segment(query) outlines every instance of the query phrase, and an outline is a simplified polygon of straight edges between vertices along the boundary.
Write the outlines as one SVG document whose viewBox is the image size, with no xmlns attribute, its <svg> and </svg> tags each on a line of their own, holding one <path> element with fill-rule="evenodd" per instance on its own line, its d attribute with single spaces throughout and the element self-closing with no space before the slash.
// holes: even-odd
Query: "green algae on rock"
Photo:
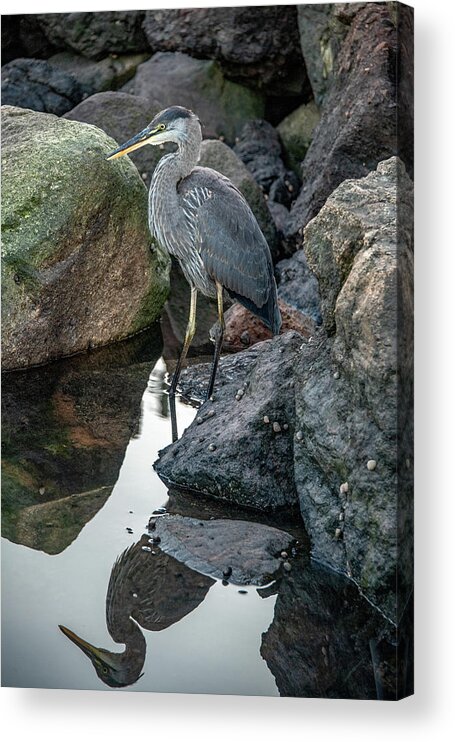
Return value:
<svg viewBox="0 0 455 742">
<path fill-rule="evenodd" d="M 127 158 L 114 163 L 106 161 L 106 156 L 117 144 L 96 127 L 29 110 L 5 106 L 2 110 L 2 162 L 3 182 L 2 215 L 3 369 L 29 367 L 122 339 L 150 325 L 159 315 L 168 291 L 168 259 L 157 245 L 152 243 L 147 222 L 147 192 L 136 170 Z"/>
</svg>

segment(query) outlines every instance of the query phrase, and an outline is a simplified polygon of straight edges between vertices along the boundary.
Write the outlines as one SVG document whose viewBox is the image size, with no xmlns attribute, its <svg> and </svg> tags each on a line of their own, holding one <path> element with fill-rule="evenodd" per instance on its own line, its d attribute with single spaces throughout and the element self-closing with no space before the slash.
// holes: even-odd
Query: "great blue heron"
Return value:
<svg viewBox="0 0 455 742">
<path fill-rule="evenodd" d="M 217 299 L 218 320 L 212 369 L 206 398 L 212 395 L 224 330 L 223 303 L 223 291 L 260 318 L 275 335 L 279 333 L 281 322 L 271 256 L 268 244 L 245 198 L 229 179 L 213 169 L 197 166 L 201 148 L 202 136 L 200 121 L 193 112 L 183 107 L 173 106 L 157 114 L 149 126 L 112 152 L 107 159 L 114 159 L 148 144 L 155 145 L 170 142 L 178 144 L 178 150 L 161 158 L 153 174 L 149 195 L 149 224 L 151 232 L 161 246 L 177 258 L 191 289 L 189 318 L 183 346 L 170 387 L 170 395 L 175 396 L 180 371 L 195 332 L 197 292 Z"/>
</svg>

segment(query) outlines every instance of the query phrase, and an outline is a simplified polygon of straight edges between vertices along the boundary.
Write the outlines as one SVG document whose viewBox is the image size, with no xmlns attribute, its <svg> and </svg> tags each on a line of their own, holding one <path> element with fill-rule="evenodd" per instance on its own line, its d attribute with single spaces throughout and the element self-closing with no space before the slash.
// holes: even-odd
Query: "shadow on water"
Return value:
<svg viewBox="0 0 455 742">
<path fill-rule="evenodd" d="M 160 330 L 157 326 L 125 342 L 28 371 L 2 374 L 2 535 L 11 540 L 51 554 L 58 554 L 75 539 L 82 528 L 106 502 L 117 479 L 129 439 L 137 432 L 140 415 L 140 403 L 150 372 L 160 355 L 162 344 Z"/>
<path fill-rule="evenodd" d="M 407 677 L 406 658 L 411 652 L 391 625 L 364 600 L 352 583 L 309 560 L 309 545 L 301 525 L 283 515 L 264 516 L 212 501 L 190 492 L 168 491 L 167 514 L 210 522 L 247 521 L 285 530 L 300 543 L 289 572 L 282 567 L 266 588 L 260 574 L 242 590 L 218 578 L 208 567 L 196 567 L 150 540 L 150 533 L 134 537 L 167 493 L 151 466 L 159 448 L 170 442 L 170 422 L 159 326 L 124 343 L 27 372 L 3 375 L 3 462 L 2 527 L 8 549 L 3 568 L 4 642 L 4 684 L 44 687 L 99 687 L 108 686 L 168 692 L 213 692 L 314 697 L 395 698 L 398 677 Z M 201 544 L 214 563 L 230 549 L 238 555 L 239 543 L 200 535 Z M 91 660 L 96 677 L 87 662 L 58 631 L 57 624 L 65 624 L 61 631 Z M 181 423 L 188 424 L 195 412 L 180 406 Z M 32 628 L 26 616 L 30 601 L 36 607 Z M 23 659 L 33 653 L 36 660 L 31 668 Z M 101 649 L 109 640 L 120 647 Z M 104 626 L 102 606 L 107 584 Z"/>
</svg>

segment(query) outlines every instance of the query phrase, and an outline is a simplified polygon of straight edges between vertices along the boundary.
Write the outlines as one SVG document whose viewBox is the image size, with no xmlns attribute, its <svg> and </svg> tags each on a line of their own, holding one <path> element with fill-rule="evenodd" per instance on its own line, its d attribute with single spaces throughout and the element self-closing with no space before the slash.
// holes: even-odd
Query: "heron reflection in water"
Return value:
<svg viewBox="0 0 455 742">
<path fill-rule="evenodd" d="M 169 627 L 194 610 L 204 599 L 214 580 L 192 570 L 160 550 L 158 546 L 152 546 L 155 554 L 151 555 L 147 536 L 143 536 L 141 540 L 124 551 L 117 560 L 112 569 L 106 599 L 106 622 L 108 631 L 114 642 L 125 645 L 124 652 L 115 652 L 94 646 L 64 626 L 60 626 L 61 631 L 90 659 L 99 678 L 110 687 L 124 687 L 135 683 L 141 676 L 146 654 L 146 641 L 140 628 L 151 631 L 160 631 Z"/>
<path fill-rule="evenodd" d="M 173 441 L 177 438 L 175 415 L 175 395 L 181 368 L 196 330 L 196 305 L 198 292 L 217 299 L 218 316 L 213 362 L 206 398 L 212 395 L 224 333 L 223 296 L 225 292 L 261 319 L 274 334 L 279 334 L 281 323 L 273 266 L 269 246 L 245 198 L 229 179 L 213 169 L 197 166 L 201 151 L 202 135 L 199 119 L 192 111 L 180 106 L 173 106 L 158 113 L 146 128 L 111 153 L 107 159 L 115 159 L 148 144 L 155 145 L 172 142 L 179 146 L 176 152 L 163 156 L 154 170 L 149 193 L 149 225 L 152 235 L 166 251 L 177 259 L 191 289 L 189 317 L 184 342 L 169 391 L 171 401 Z"/>
</svg>

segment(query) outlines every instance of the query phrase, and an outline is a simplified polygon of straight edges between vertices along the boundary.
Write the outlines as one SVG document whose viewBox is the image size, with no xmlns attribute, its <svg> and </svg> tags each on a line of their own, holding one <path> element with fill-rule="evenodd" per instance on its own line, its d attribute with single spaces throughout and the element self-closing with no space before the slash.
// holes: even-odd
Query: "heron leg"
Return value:
<svg viewBox="0 0 455 742">
<path fill-rule="evenodd" d="M 178 380 L 179 378 L 182 366 L 195 333 L 196 327 L 196 316 L 197 294 L 197 289 L 191 286 L 191 294 L 189 316 L 184 342 L 172 380 L 169 392 L 169 396 L 174 396 L 176 392 Z"/>
<path fill-rule="evenodd" d="M 216 335 L 214 355 L 213 359 L 210 379 L 207 394 L 207 399 L 210 399 L 212 396 L 216 374 L 223 340 L 225 326 L 223 306 L 223 286 L 217 282 L 216 284 L 217 294 L 218 316 L 218 325 Z"/>
</svg>

